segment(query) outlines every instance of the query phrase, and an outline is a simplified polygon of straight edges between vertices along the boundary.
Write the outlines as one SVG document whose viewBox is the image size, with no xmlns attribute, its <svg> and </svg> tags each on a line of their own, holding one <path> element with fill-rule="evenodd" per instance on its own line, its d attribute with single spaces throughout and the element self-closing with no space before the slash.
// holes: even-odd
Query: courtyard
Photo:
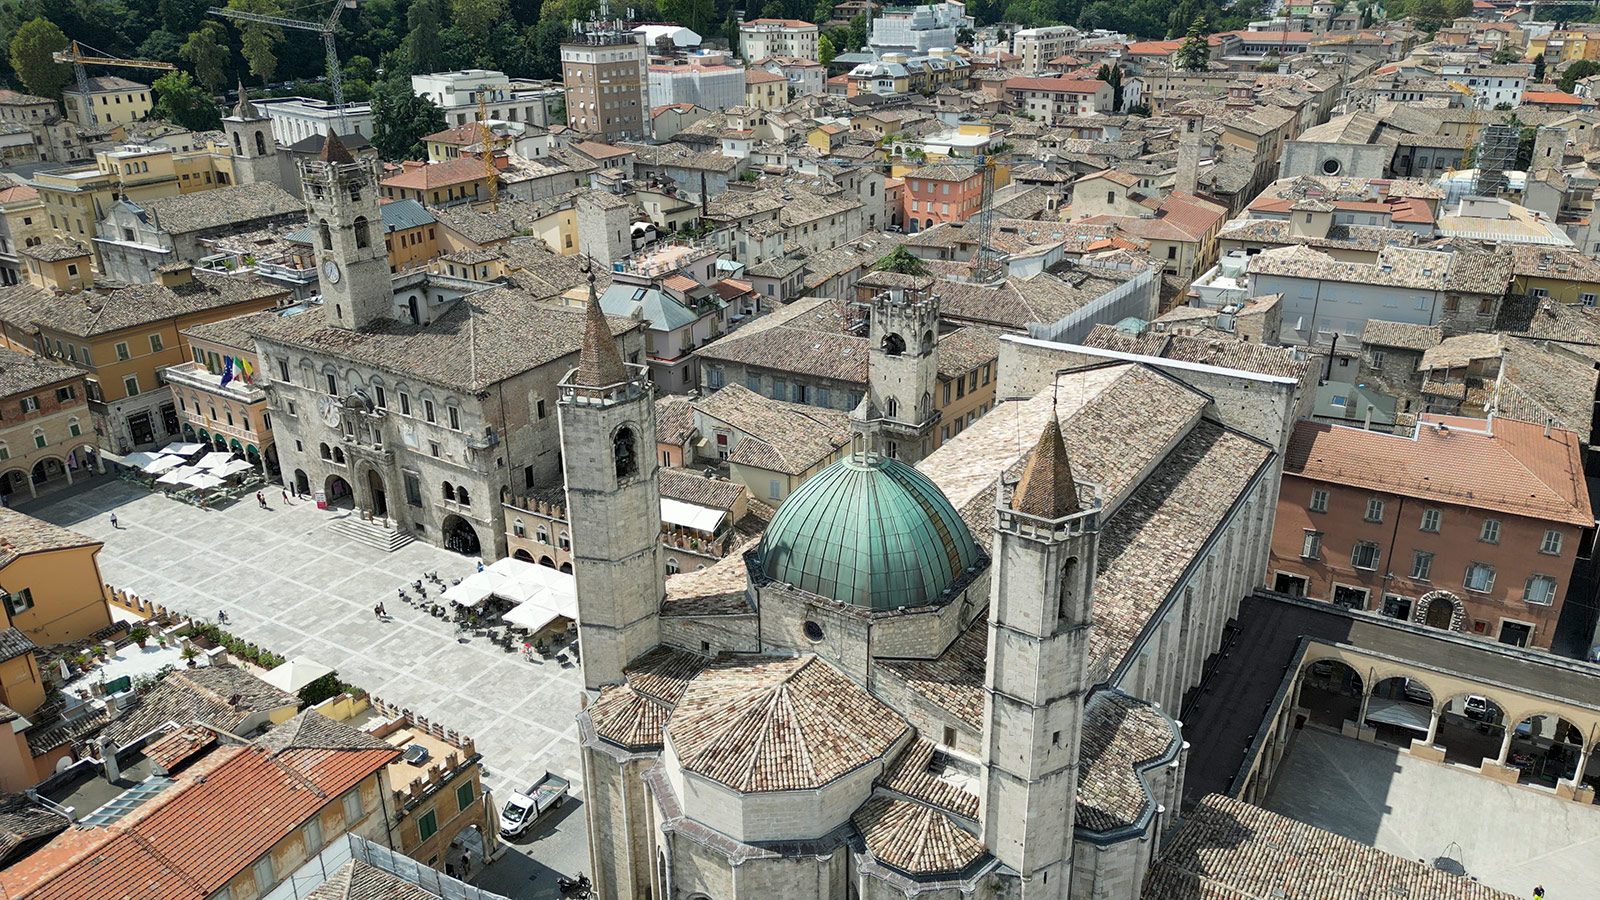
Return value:
<svg viewBox="0 0 1600 900">
<path fill-rule="evenodd" d="M 1521 896 L 1531 896 L 1534 886 L 1543 885 L 1548 900 L 1575 900 L 1592 896 L 1600 870 L 1600 808 L 1563 801 L 1540 789 L 1502 784 L 1463 769 L 1417 759 L 1391 747 L 1359 741 L 1315 727 L 1296 731 L 1265 806 L 1273 811 L 1408 859 L 1432 862 L 1441 856 L 1453 860 L 1480 883 Z"/>
<path fill-rule="evenodd" d="M 268 510 L 248 498 L 224 509 L 199 509 L 114 478 L 102 477 L 17 506 L 20 510 L 106 542 L 99 559 L 105 582 L 171 609 L 213 621 L 224 610 L 231 633 L 289 659 L 305 656 L 335 668 L 346 682 L 474 738 L 482 756 L 486 783 L 498 799 L 552 771 L 573 781 L 573 798 L 581 798 L 581 773 L 576 732 L 582 681 L 579 669 L 504 651 L 483 638 L 460 638 L 453 625 L 397 600 L 397 589 L 435 571 L 447 583 L 475 571 L 477 560 L 415 541 L 390 554 L 359 543 L 335 526 L 350 509 L 318 509 L 310 499 L 285 502 L 275 485 L 267 492 Z M 582 805 L 571 801 L 565 813 L 535 831 L 549 839 L 518 839 L 516 852 L 484 873 L 481 886 L 506 892 L 514 880 L 519 888 L 553 886 L 555 872 L 571 874 L 587 866 Z M 390 618 L 380 621 L 373 609 L 382 602 Z M 440 590 L 428 583 L 430 598 Z"/>
</svg>

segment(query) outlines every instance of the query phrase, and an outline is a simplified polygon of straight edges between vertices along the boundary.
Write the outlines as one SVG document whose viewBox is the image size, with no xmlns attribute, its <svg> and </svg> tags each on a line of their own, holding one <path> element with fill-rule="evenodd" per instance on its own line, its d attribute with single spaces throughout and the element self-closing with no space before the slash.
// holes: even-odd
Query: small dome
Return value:
<svg viewBox="0 0 1600 900">
<path fill-rule="evenodd" d="M 933 603 L 969 568 L 980 562 L 980 551 L 966 525 L 941 491 L 915 468 L 889 458 L 852 456 L 834 463 L 812 477 L 784 501 L 768 527 L 758 552 L 759 567 L 769 578 L 817 594 L 879 611 Z"/>
</svg>

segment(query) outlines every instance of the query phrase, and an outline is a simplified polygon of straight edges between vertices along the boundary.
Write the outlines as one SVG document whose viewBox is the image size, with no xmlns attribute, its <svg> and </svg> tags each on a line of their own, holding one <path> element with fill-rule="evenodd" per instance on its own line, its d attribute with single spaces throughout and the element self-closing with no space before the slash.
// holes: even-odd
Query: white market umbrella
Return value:
<svg viewBox="0 0 1600 900">
<path fill-rule="evenodd" d="M 332 668 L 307 658 L 299 657 L 288 661 L 262 675 L 262 680 L 286 692 L 295 693 L 307 685 L 333 672 Z"/>
<path fill-rule="evenodd" d="M 113 460 L 123 465 L 140 469 L 161 457 L 162 455 L 145 451 L 137 451 Z M 107 454 L 107 458 L 112 458 L 111 454 Z"/>
<path fill-rule="evenodd" d="M 184 465 L 185 460 L 178 456 L 163 455 L 143 467 L 144 472 L 152 474 L 159 474 Z"/>
<path fill-rule="evenodd" d="M 181 466 L 172 469 L 156 479 L 157 483 L 164 484 L 179 484 L 186 483 L 186 479 L 200 471 L 192 467 L 185 466 Z"/>
<path fill-rule="evenodd" d="M 214 469 L 219 468 L 224 465 L 232 459 L 232 454 L 226 451 L 213 451 L 208 453 L 194 464 L 203 469 Z"/>
<path fill-rule="evenodd" d="M 207 489 L 214 488 L 223 484 L 223 479 L 217 477 L 209 473 L 203 472 L 197 472 L 186 477 L 183 482 L 199 489 Z"/>
<path fill-rule="evenodd" d="M 503 619 L 506 623 L 523 627 L 532 632 L 539 632 L 563 614 L 539 602 L 530 600 L 517 605 L 503 615 Z"/>
<path fill-rule="evenodd" d="M 163 453 L 187 457 L 199 452 L 207 446 L 205 444 L 192 442 L 177 442 L 175 441 L 163 448 Z"/>
<path fill-rule="evenodd" d="M 255 467 L 246 460 L 236 459 L 230 459 L 221 466 L 213 469 L 212 474 L 225 478 L 243 473 L 255 471 Z"/>
</svg>

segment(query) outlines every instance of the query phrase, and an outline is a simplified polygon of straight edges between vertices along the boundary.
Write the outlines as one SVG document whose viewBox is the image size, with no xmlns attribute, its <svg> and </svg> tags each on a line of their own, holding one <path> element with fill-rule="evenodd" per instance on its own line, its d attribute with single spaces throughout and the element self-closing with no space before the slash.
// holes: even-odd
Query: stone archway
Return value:
<svg viewBox="0 0 1600 900">
<path fill-rule="evenodd" d="M 445 548 L 454 552 L 470 556 L 478 555 L 482 548 L 475 530 L 467 520 L 458 515 L 450 515 L 444 521 L 442 527 Z"/>
<path fill-rule="evenodd" d="M 530 552 L 524 548 L 519 548 L 513 555 L 515 559 L 533 564 L 534 560 Z"/>
<path fill-rule="evenodd" d="M 342 477 L 338 475 L 329 475 L 325 481 L 324 491 L 325 501 L 330 506 L 339 505 L 350 506 L 353 502 L 353 491 L 349 483 Z"/>
<path fill-rule="evenodd" d="M 1466 611 L 1463 601 L 1449 591 L 1435 590 L 1423 595 L 1416 604 L 1413 613 L 1415 623 L 1456 632 L 1464 630 L 1466 619 Z"/>
<path fill-rule="evenodd" d="M 370 508 L 374 517 L 387 517 L 387 508 L 385 483 L 382 477 L 375 468 L 367 467 L 365 475 L 370 502 Z"/>
</svg>

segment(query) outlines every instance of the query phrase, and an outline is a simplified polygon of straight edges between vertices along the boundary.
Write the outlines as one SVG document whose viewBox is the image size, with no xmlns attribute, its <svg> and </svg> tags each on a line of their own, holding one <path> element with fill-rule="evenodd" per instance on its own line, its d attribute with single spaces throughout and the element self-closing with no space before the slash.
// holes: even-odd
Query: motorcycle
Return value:
<svg viewBox="0 0 1600 900">
<path fill-rule="evenodd" d="M 585 874 L 579 873 L 576 879 L 569 879 L 558 877 L 557 881 L 558 887 L 562 896 L 574 896 L 581 899 L 589 896 L 591 888 L 590 880 Z"/>
</svg>

